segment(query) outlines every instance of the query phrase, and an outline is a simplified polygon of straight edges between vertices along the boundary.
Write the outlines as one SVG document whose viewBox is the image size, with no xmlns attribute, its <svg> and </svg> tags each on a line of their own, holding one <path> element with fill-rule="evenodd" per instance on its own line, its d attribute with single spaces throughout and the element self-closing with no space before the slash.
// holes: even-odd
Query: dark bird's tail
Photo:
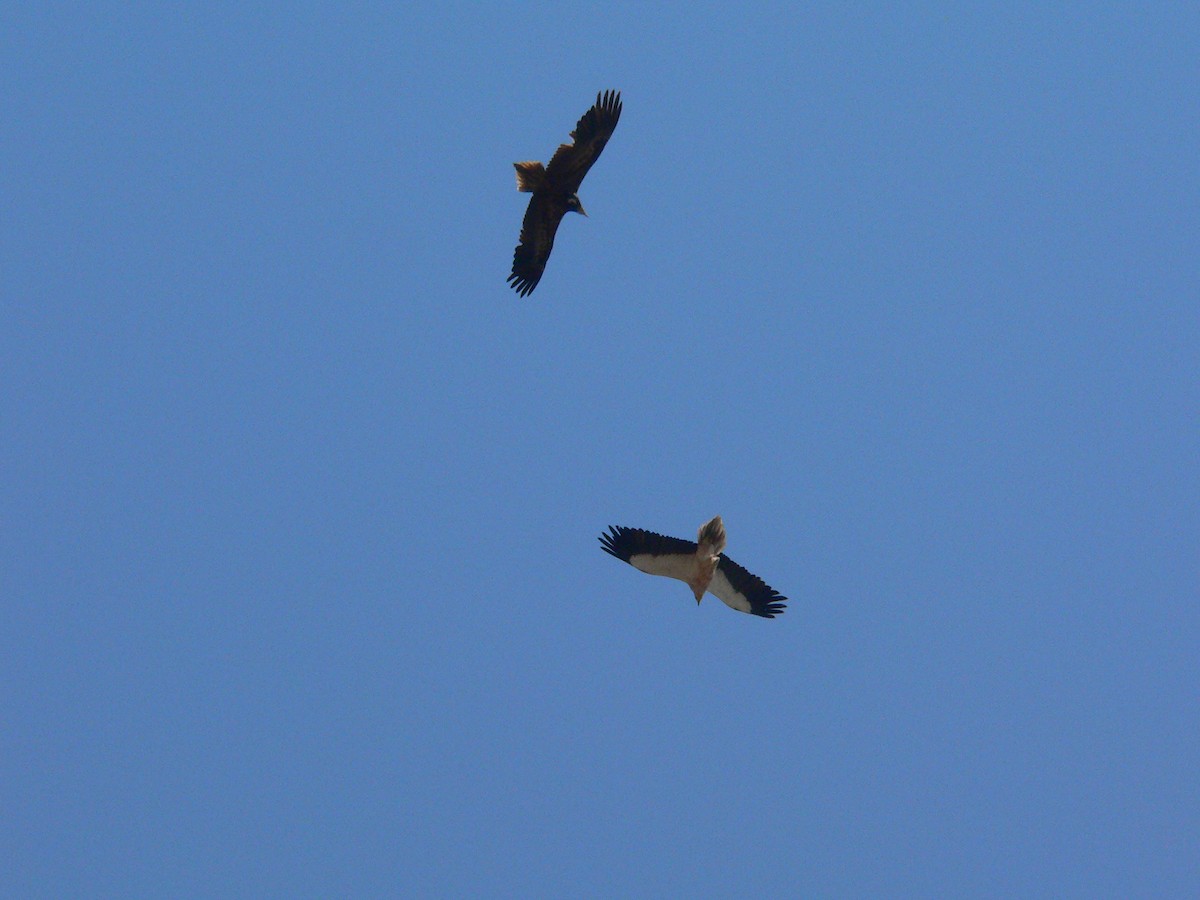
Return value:
<svg viewBox="0 0 1200 900">
<path fill-rule="evenodd" d="M 517 188 L 520 192 L 534 192 L 543 185 L 545 178 L 545 168 L 541 162 L 527 161 L 525 162 L 517 162 L 513 164 L 516 170 Z"/>
</svg>

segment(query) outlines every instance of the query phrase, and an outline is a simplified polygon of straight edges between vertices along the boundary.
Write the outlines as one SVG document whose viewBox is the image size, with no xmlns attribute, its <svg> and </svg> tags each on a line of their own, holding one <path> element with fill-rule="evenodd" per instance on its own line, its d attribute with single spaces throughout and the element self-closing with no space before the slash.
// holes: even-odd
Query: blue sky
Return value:
<svg viewBox="0 0 1200 900">
<path fill-rule="evenodd" d="M 1200 13 L 1184 4 L 754 8 L 391 3 L 276 7 L 61 4 L 1 13 L 0 276 L 0 592 L 3 596 L 0 880 L 18 896 L 1138 896 L 1200 893 L 1200 668 L 1198 412 Z M 527 198 L 515 192 L 512 161 L 548 158 L 601 89 L 623 91 L 621 125 L 580 192 L 591 217 L 567 219 L 538 290 L 523 301 L 504 285 Z M 686 537 L 714 514 L 725 517 L 730 555 L 791 598 L 783 618 L 756 619 L 615 562 L 596 541 L 614 523 Z"/>
</svg>

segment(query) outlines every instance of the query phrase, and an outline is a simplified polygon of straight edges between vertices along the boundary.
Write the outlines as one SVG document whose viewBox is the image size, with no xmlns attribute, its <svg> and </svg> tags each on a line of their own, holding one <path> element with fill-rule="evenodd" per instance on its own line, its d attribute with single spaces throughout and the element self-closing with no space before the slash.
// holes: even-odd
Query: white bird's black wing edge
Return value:
<svg viewBox="0 0 1200 900">
<path fill-rule="evenodd" d="M 632 556 L 642 554 L 653 556 L 678 555 L 694 555 L 697 550 L 697 544 L 683 539 L 675 538 L 636 528 L 610 526 L 608 532 L 602 534 L 599 538 L 604 551 L 625 562 L 629 563 Z"/>
<path fill-rule="evenodd" d="M 771 619 L 785 611 L 787 598 L 768 585 L 760 578 L 747 570 L 722 553 L 718 565 L 718 571 L 724 575 L 729 584 L 749 602 L 751 614 Z"/>
</svg>

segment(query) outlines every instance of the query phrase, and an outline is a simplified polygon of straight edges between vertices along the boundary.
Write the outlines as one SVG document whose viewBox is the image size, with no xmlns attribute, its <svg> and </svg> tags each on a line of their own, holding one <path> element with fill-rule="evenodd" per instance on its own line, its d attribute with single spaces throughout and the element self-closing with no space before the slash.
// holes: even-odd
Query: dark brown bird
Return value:
<svg viewBox="0 0 1200 900">
<path fill-rule="evenodd" d="M 533 193 L 524 218 L 519 243 L 515 250 L 512 273 L 507 280 L 522 298 L 533 291 L 541 278 L 552 249 L 555 234 L 561 220 L 568 211 L 587 215 L 576 193 L 585 175 L 599 157 L 618 122 L 622 109 L 619 92 L 611 90 L 598 95 L 596 104 L 583 115 L 571 135 L 575 143 L 560 145 L 547 166 L 535 161 L 515 162 L 518 191 Z"/>
</svg>

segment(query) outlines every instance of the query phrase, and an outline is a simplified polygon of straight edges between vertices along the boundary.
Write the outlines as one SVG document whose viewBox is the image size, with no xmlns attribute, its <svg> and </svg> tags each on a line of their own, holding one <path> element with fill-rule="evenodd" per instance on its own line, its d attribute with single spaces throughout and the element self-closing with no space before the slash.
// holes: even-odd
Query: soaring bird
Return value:
<svg viewBox="0 0 1200 900">
<path fill-rule="evenodd" d="M 757 577 L 724 555 L 722 551 L 726 543 L 726 534 L 721 517 L 717 516 L 700 527 L 697 543 L 640 529 L 610 526 L 609 532 L 600 535 L 601 546 L 606 552 L 646 573 L 676 578 L 688 584 L 699 604 L 706 591 L 711 592 L 733 609 L 771 619 L 784 612 L 786 598 Z"/>
<path fill-rule="evenodd" d="M 573 144 L 561 144 L 546 167 L 537 161 L 514 162 L 518 191 L 533 193 L 524 217 L 519 243 L 514 252 L 512 273 L 507 280 L 522 298 L 532 292 L 540 280 L 551 252 L 556 231 L 564 215 L 570 211 L 587 215 L 576 193 L 585 175 L 599 157 L 618 122 L 622 109 L 619 92 L 611 90 L 597 96 L 597 102 L 581 118 L 572 134 Z"/>
</svg>

